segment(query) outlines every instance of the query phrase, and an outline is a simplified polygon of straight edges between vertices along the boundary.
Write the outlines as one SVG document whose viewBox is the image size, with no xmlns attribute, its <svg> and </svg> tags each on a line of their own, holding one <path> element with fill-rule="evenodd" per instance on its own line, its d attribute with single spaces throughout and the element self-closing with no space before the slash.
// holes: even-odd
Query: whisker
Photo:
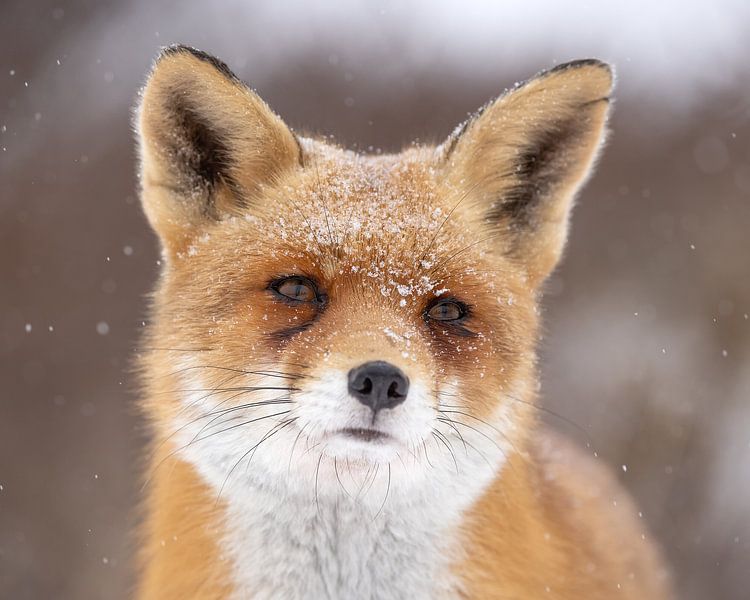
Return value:
<svg viewBox="0 0 750 600">
<path fill-rule="evenodd" d="M 360 483 L 355 499 L 360 499 L 363 489 L 365 485 L 368 481 L 370 477 L 373 470 L 373 465 L 369 465 L 367 471 Z M 347 457 L 347 468 L 350 473 L 351 469 L 349 464 L 349 460 Z"/>
<path fill-rule="evenodd" d="M 335 456 L 334 459 L 334 469 L 337 480 L 341 488 L 350 499 L 351 495 L 345 487 L 342 482 L 340 478 L 337 466 L 337 460 Z"/>
<path fill-rule="evenodd" d="M 206 392 L 216 393 L 227 392 L 246 391 L 244 392 L 269 390 L 272 391 L 299 391 L 299 388 L 293 387 L 283 386 L 232 386 L 234 387 L 210 388 L 187 388 L 175 390 L 168 390 L 161 392 L 156 392 L 155 395 L 168 394 L 191 393 L 195 392 L 199 393 Z"/>
<path fill-rule="evenodd" d="M 320 454 L 315 473 L 315 477 L 314 492 L 316 505 L 316 509 L 319 517 L 320 515 L 320 507 L 318 495 L 318 484 L 320 467 L 325 451 L 325 446 Z"/>
<path fill-rule="evenodd" d="M 239 377 L 239 374 L 233 374 L 221 380 L 219 386 L 211 388 L 206 395 L 196 399 L 190 402 L 181 409 L 177 414 L 177 416 L 181 416 L 185 411 L 199 403 L 211 397 L 216 394 L 221 392 L 222 388 L 221 386 L 233 381 Z M 187 391 L 178 391 L 174 393 L 181 395 Z"/>
<path fill-rule="evenodd" d="M 191 402 L 184 406 L 177 412 L 176 417 L 179 417 L 200 402 L 222 393 L 238 392 L 237 393 L 223 400 L 214 406 L 213 409 L 216 409 L 229 401 L 246 393 L 262 391 L 284 391 L 288 392 L 299 391 L 299 388 L 290 387 L 268 386 L 251 386 L 249 387 L 242 387 L 214 388 L 202 390 L 182 390 L 182 392 L 203 391 L 210 391 L 207 394 Z"/>
<path fill-rule="evenodd" d="M 374 471 L 366 489 L 363 492 L 364 496 L 363 497 L 367 495 L 372 488 L 379 472 L 380 463 L 376 463 Z M 369 469 L 368 472 L 369 474 Z M 363 485 L 364 487 L 364 482 Z M 358 496 L 359 498 L 359 493 Z"/>
<path fill-rule="evenodd" d="M 431 433 L 434 438 L 439 441 L 443 443 L 451 455 L 454 463 L 457 475 L 459 474 L 459 470 L 456 458 L 449 441 L 444 435 L 435 429 Z"/>
<path fill-rule="evenodd" d="M 280 431 L 285 427 L 293 422 L 296 419 L 288 419 L 278 423 L 267 432 L 260 441 L 243 454 L 240 458 L 233 466 L 227 474 L 220 488 L 214 505 L 217 506 L 218 504 L 224 488 L 230 477 L 236 468 L 244 459 L 247 455 L 254 451 L 265 441 Z"/>
<path fill-rule="evenodd" d="M 430 459 L 427 450 L 426 440 L 422 440 L 422 445 L 426 461 L 430 467 L 434 469 L 435 468 Z"/>
<path fill-rule="evenodd" d="M 487 439 L 495 445 L 500 452 L 505 456 L 504 452 L 497 442 L 485 433 L 478 429 L 461 421 L 453 419 L 450 419 L 454 424 L 463 426 L 474 431 L 478 433 Z M 444 422 L 445 417 L 438 417 L 438 420 Z"/>
<path fill-rule="evenodd" d="M 191 370 L 202 369 L 220 370 L 239 374 L 250 375 L 256 375 L 294 380 L 300 379 L 301 374 L 286 373 L 281 371 L 271 370 L 266 370 L 254 371 L 215 365 L 192 365 L 164 375 L 163 377 L 177 375 Z"/>
<path fill-rule="evenodd" d="M 429 270 L 428 273 L 432 274 L 436 271 L 442 266 L 455 258 L 461 254 L 478 245 L 482 243 L 501 236 L 498 232 L 494 234 L 483 238 L 472 243 L 467 245 L 453 254 L 441 261 L 436 265 Z"/>
<path fill-rule="evenodd" d="M 298 204 L 291 195 L 287 198 L 292 204 L 294 208 L 298 211 L 307 225 L 310 232 L 314 240 L 321 255 L 325 255 L 324 247 L 319 238 L 316 231 L 308 217 L 305 212 L 301 210 Z"/>
<path fill-rule="evenodd" d="M 462 194 L 458 201 L 451 209 L 445 218 L 441 223 L 425 248 L 420 257 L 418 264 L 420 265 L 436 240 L 443 227 L 447 222 L 461 203 L 477 188 L 480 182 L 477 182 Z"/>
<path fill-rule="evenodd" d="M 226 415 L 233 412 L 246 410 L 250 408 L 254 408 L 262 406 L 289 404 L 294 404 L 293 400 L 285 399 L 284 395 L 277 398 L 270 400 L 244 404 L 219 410 L 200 417 L 201 418 L 206 418 L 210 416 L 216 415 L 198 431 L 195 437 L 197 438 L 204 430 L 210 429 L 212 424 L 217 420 Z"/>
<path fill-rule="evenodd" d="M 501 436 L 508 442 L 509 442 L 515 451 L 520 454 L 518 450 L 510 439 L 500 430 L 496 427 L 484 420 L 470 413 L 464 411 L 454 410 L 441 411 L 443 410 L 439 411 L 443 414 L 453 413 L 460 414 L 464 416 L 468 417 L 494 430 L 497 434 Z"/>
<path fill-rule="evenodd" d="M 290 400 L 282 400 L 283 396 L 272 400 L 248 403 L 224 409 L 210 411 L 195 418 L 184 424 L 176 429 L 170 434 L 160 441 L 151 454 L 152 458 L 164 444 L 181 431 L 197 422 L 197 421 L 217 415 L 221 416 L 226 413 L 244 409 L 267 405 L 281 404 L 288 403 L 290 404 L 294 402 Z M 231 400 L 243 394 L 239 392 L 227 400 Z M 200 430 L 196 436 L 202 433 L 203 429 Z M 213 422 L 213 420 L 208 423 Z"/>
<path fill-rule="evenodd" d="M 183 451 L 191 445 L 205 440 L 211 437 L 232 429 L 246 425 L 255 422 L 289 413 L 291 410 L 268 415 L 247 421 L 240 424 L 232 426 L 222 430 L 197 439 L 193 439 L 188 443 L 170 452 L 155 465 L 146 479 L 141 489 L 145 489 L 150 482 L 156 472 L 164 462 Z"/>
<path fill-rule="evenodd" d="M 464 447 L 465 453 L 468 454 L 467 443 L 460 431 L 456 428 L 451 419 L 447 419 L 446 424 L 452 428 L 455 432 L 457 436 L 461 441 Z"/>
<path fill-rule="evenodd" d="M 389 461 L 388 466 L 388 476 L 386 493 L 382 503 L 379 509 L 373 518 L 373 523 L 382 511 L 388 498 L 391 484 L 391 465 Z"/>
<path fill-rule="evenodd" d="M 214 350 L 213 348 L 173 348 L 169 347 L 147 346 L 140 346 L 135 348 L 135 352 L 146 351 L 162 351 L 185 352 L 206 352 Z"/>
<path fill-rule="evenodd" d="M 291 412 L 291 410 L 283 411 L 248 420 L 243 422 L 212 433 L 206 436 L 198 438 L 193 441 L 198 442 L 203 441 L 211 437 L 252 423 L 261 421 L 265 419 L 283 415 Z"/>
<path fill-rule="evenodd" d="M 468 448 L 470 448 L 476 452 L 489 466 L 494 468 L 493 464 L 489 460 L 483 452 L 481 451 L 474 445 L 463 437 L 460 432 L 455 426 L 450 419 L 444 418 L 446 419 L 437 419 L 448 425 L 453 429 L 454 435 L 460 439 L 464 445 L 465 450 L 468 456 Z"/>
<path fill-rule="evenodd" d="M 588 431 L 583 427 L 574 421 L 552 410 L 533 402 L 526 401 L 511 395 L 506 396 L 513 401 L 521 403 L 532 407 L 539 411 L 550 415 L 573 427 L 574 428 L 585 436 L 590 445 L 594 443 L 593 442 Z"/>
<path fill-rule="evenodd" d="M 281 423 L 277 427 L 279 428 L 272 428 L 271 432 L 266 434 L 251 450 L 252 452 L 248 461 L 245 468 L 246 472 L 247 472 L 257 450 L 263 442 L 277 434 L 277 433 L 298 420 L 298 417 L 292 417 L 281 421 Z"/>
<path fill-rule="evenodd" d="M 309 444 L 309 435 L 308 438 L 308 444 L 306 444 L 306 446 L 305 450 L 301 456 L 303 456 L 309 452 L 313 450 L 322 444 L 324 444 L 322 440 L 316 443 L 311 446 L 307 445 Z"/>
<path fill-rule="evenodd" d="M 288 476 L 291 472 L 291 466 L 295 449 L 298 442 L 308 424 L 305 424 L 299 431 L 293 443 L 288 464 Z"/>
</svg>

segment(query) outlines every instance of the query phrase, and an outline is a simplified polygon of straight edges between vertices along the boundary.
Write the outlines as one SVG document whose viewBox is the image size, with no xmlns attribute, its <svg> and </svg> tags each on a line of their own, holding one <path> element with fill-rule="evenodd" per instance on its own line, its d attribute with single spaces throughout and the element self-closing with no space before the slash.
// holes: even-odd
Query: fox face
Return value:
<svg viewBox="0 0 750 600">
<path fill-rule="evenodd" d="M 442 482 L 460 496 L 463 475 L 479 486 L 502 466 L 505 455 L 527 434 L 533 413 L 539 287 L 562 254 L 572 200 L 588 172 L 602 140 L 612 80 L 608 67 L 596 61 L 572 63 L 542 74 L 491 102 L 438 146 L 412 147 L 396 155 L 363 156 L 322 141 L 296 135 L 222 63 L 196 50 L 173 46 L 159 58 L 144 89 L 138 115 L 143 207 L 162 244 L 163 272 L 154 300 L 147 378 L 157 435 L 186 456 L 218 491 L 258 487 L 280 493 L 312 494 L 316 499 L 350 497 L 377 513 L 389 497 L 393 503 L 431 495 Z"/>
</svg>

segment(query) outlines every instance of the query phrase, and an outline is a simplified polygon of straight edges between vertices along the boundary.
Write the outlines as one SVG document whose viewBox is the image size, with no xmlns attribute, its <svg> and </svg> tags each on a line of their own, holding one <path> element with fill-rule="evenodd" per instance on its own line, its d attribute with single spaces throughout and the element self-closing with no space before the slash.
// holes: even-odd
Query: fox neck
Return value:
<svg viewBox="0 0 750 600">
<path fill-rule="evenodd" d="M 301 501 L 300 497 L 285 499 L 257 489 L 247 494 L 246 503 L 232 502 L 227 510 L 226 533 L 223 543 L 232 557 L 234 586 L 237 597 L 278 598 L 389 598 L 402 597 L 425 598 L 448 597 L 455 588 L 455 582 L 445 575 L 451 559 L 458 551 L 458 539 L 448 533 L 457 524 L 450 516 L 442 522 L 427 515 L 421 506 L 400 511 L 384 510 L 375 519 L 349 498 L 318 503 Z"/>
<path fill-rule="evenodd" d="M 427 598 L 456 597 L 457 584 L 450 574 L 450 564 L 460 561 L 461 543 L 457 531 L 463 513 L 494 476 L 497 460 L 477 464 L 471 455 L 456 451 L 459 471 L 441 473 L 437 463 L 432 477 L 443 481 L 431 491 L 414 490 L 408 498 L 387 489 L 391 475 L 384 471 L 368 493 L 373 501 L 367 504 L 343 491 L 337 496 L 317 496 L 310 486 L 308 493 L 281 489 L 276 485 L 228 486 L 222 490 L 224 509 L 221 552 L 231 563 L 231 579 L 235 597 L 272 598 Z M 204 478 L 212 479 L 212 473 L 203 473 Z M 216 482 L 210 481 L 210 488 L 216 489 Z"/>
<path fill-rule="evenodd" d="M 230 565 L 231 588 L 235 597 L 307 599 L 312 598 L 453 598 L 459 594 L 459 585 L 450 568 L 462 559 L 462 543 L 459 532 L 462 516 L 498 474 L 512 448 L 499 446 L 496 441 L 478 437 L 467 451 L 457 443 L 453 460 L 440 460 L 434 455 L 426 485 L 411 488 L 406 494 L 396 483 L 402 481 L 399 461 L 376 472 L 371 481 L 361 480 L 358 491 L 341 466 L 335 476 L 343 484 L 337 494 L 318 492 L 313 482 L 279 481 L 225 482 L 226 469 L 217 470 L 189 450 L 183 455 L 212 491 L 214 502 L 219 489 L 223 510 L 219 552 Z M 332 477 L 324 465 L 317 474 L 321 480 Z"/>
</svg>

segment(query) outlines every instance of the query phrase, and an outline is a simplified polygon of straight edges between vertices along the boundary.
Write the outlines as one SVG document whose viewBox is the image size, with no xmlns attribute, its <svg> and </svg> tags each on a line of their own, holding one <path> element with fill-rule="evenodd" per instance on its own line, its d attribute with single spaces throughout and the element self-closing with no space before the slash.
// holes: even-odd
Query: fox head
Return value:
<svg viewBox="0 0 750 600">
<path fill-rule="evenodd" d="M 154 301 L 148 365 L 149 409 L 156 431 L 218 488 L 264 487 L 282 493 L 313 493 L 318 498 L 347 495 L 377 508 L 387 496 L 406 498 L 435 489 L 435 480 L 459 482 L 462 474 L 478 482 L 496 472 L 507 454 L 522 447 L 533 422 L 538 290 L 563 252 L 572 200 L 591 168 L 603 138 L 612 83 L 610 67 L 593 59 L 569 63 L 538 75 L 487 104 L 438 146 L 413 147 L 394 155 L 363 156 L 318 139 L 298 136 L 221 62 L 197 50 L 180 46 L 167 48 L 158 59 L 143 90 L 137 116 L 143 208 L 162 245 L 162 273 Z"/>
</svg>

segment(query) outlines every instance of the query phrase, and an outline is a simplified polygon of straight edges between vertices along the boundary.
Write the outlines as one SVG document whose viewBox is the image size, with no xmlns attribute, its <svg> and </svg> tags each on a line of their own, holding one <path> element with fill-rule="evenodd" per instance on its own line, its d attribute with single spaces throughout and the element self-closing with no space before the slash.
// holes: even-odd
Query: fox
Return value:
<svg viewBox="0 0 750 600">
<path fill-rule="evenodd" d="M 161 265 L 138 363 L 142 380 L 141 408 L 151 436 L 146 455 L 135 596 L 143 600 L 200 599 L 585 599 L 664 600 L 672 597 L 670 576 L 660 550 L 623 487 L 600 461 L 540 421 L 537 353 L 543 284 L 562 256 L 575 197 L 592 170 L 606 136 L 614 80 L 611 66 L 594 58 L 560 64 L 510 88 L 476 112 L 439 144 L 411 144 L 398 153 L 359 153 L 338 145 L 329 138 L 295 132 L 219 59 L 183 44 L 162 49 L 139 93 L 135 115 L 142 208 L 160 243 Z"/>
</svg>

